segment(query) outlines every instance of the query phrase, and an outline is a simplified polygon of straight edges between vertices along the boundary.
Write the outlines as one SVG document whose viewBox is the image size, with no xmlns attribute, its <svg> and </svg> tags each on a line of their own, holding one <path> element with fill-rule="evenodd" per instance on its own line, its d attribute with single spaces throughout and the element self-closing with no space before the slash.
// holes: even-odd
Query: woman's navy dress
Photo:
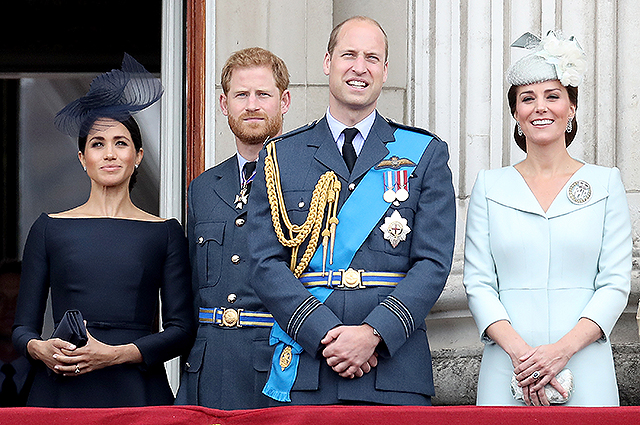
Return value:
<svg viewBox="0 0 640 425">
<path fill-rule="evenodd" d="M 194 330 L 188 249 L 181 225 L 174 219 L 161 222 L 106 218 L 52 218 L 43 213 L 31 228 L 24 251 L 20 292 L 13 334 L 14 343 L 18 350 L 29 358 L 26 346 L 29 339 L 40 338 L 49 288 L 51 293 L 54 322 L 58 323 L 67 309 L 79 309 L 86 320 L 89 332 L 98 340 L 111 345 L 134 343 L 142 353 L 143 363 L 112 366 L 77 376 L 65 377 L 48 372 L 43 362 L 33 361 L 38 370 L 27 402 L 31 406 L 66 407 L 111 407 L 173 404 L 173 398 L 162 362 L 187 352 L 193 340 Z M 162 332 L 153 332 L 160 305 L 162 309 Z"/>
</svg>

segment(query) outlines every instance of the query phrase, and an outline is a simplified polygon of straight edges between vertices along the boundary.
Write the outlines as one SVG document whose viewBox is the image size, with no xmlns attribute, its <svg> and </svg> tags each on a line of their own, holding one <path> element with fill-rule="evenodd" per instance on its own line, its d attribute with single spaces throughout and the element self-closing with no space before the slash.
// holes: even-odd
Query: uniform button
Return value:
<svg viewBox="0 0 640 425">
<path fill-rule="evenodd" d="M 188 370 L 191 366 L 189 362 L 186 362 L 185 365 Z"/>
<path fill-rule="evenodd" d="M 232 263 L 234 264 L 238 264 L 241 260 L 240 256 L 236 254 L 234 254 L 231 258 Z"/>
<path fill-rule="evenodd" d="M 202 245 L 203 243 L 204 245 L 204 237 L 202 236 L 201 235 L 198 239 L 198 244 Z"/>
<path fill-rule="evenodd" d="M 356 184 L 354 183 L 350 183 L 348 186 L 349 191 L 354 191 L 356 187 Z"/>
<path fill-rule="evenodd" d="M 303 208 L 305 205 L 304 201 L 300 201 L 298 205 L 299 208 Z"/>
<path fill-rule="evenodd" d="M 238 227 L 242 227 L 245 223 L 247 221 L 243 218 L 237 218 L 235 221 L 235 225 Z"/>
<path fill-rule="evenodd" d="M 229 303 L 233 303 L 235 302 L 237 298 L 236 294 L 232 293 L 228 295 L 227 300 Z"/>
</svg>

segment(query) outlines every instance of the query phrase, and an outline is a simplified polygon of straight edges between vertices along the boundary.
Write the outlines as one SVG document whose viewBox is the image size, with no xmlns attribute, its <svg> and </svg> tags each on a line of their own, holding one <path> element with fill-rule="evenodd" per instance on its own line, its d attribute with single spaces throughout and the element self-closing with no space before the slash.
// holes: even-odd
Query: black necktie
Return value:
<svg viewBox="0 0 640 425">
<path fill-rule="evenodd" d="M 256 166 L 257 162 L 255 161 L 249 161 L 244 164 L 243 169 L 243 184 L 245 185 L 246 189 L 246 195 L 250 192 L 252 180 L 251 179 L 256 169 Z"/>
<path fill-rule="evenodd" d="M 344 136 L 345 136 L 342 151 L 343 158 L 345 162 L 350 173 L 352 171 L 357 158 L 355 150 L 352 142 L 355 137 L 358 133 L 358 128 L 347 128 L 343 130 Z"/>
<path fill-rule="evenodd" d="M 18 398 L 17 388 L 13 378 L 16 372 L 14 367 L 9 363 L 5 363 L 0 369 L 5 376 L 2 385 L 0 392 L 0 406 L 4 407 L 8 407 L 17 406 L 18 402 L 17 398 Z"/>
</svg>

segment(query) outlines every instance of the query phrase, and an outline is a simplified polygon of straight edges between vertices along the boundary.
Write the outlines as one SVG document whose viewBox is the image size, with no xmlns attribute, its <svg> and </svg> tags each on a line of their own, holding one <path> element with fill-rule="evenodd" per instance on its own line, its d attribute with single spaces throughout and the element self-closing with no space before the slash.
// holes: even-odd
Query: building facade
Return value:
<svg viewBox="0 0 640 425">
<path fill-rule="evenodd" d="M 220 93 L 220 69 L 231 52 L 254 45 L 267 48 L 285 60 L 290 71 L 292 102 L 284 122 L 285 132 L 323 116 L 328 104 L 328 79 L 321 69 L 330 29 L 349 16 L 366 15 L 379 21 L 389 37 L 389 76 L 378 105 L 380 113 L 396 121 L 429 129 L 448 142 L 458 206 L 457 240 L 452 271 L 443 294 L 426 320 L 433 353 L 438 404 L 473 404 L 482 344 L 467 305 L 462 280 L 465 218 L 469 195 L 479 170 L 510 165 L 524 158 L 511 137 L 514 123 L 507 104 L 505 70 L 524 53 L 508 46 L 526 31 L 540 35 L 553 28 L 576 37 L 587 54 L 589 66 L 580 91 L 578 112 L 579 132 L 569 151 L 575 158 L 605 166 L 616 166 L 621 170 L 632 218 L 634 248 L 631 295 L 627 307 L 612 334 L 622 403 L 640 405 L 640 347 L 636 317 L 640 292 L 640 166 L 640 146 L 635 142 L 640 135 L 640 34 L 636 28 L 640 18 L 640 1 L 630 0 L 357 0 L 165 0 L 153 3 L 161 7 L 159 72 L 166 90 L 159 111 L 159 141 L 154 179 L 158 182 L 159 215 L 184 219 L 186 186 L 193 177 L 235 153 L 234 139 L 217 103 Z M 176 361 L 167 366 L 174 387 L 179 381 Z M 9 75 L 0 72 L 0 78 L 29 78 L 18 69 Z M 88 67 L 82 77 L 86 79 L 106 69 Z M 42 211 L 35 207 L 28 213 L 37 216 Z M 26 235 L 28 227 L 23 223 L 20 233 Z"/>
</svg>

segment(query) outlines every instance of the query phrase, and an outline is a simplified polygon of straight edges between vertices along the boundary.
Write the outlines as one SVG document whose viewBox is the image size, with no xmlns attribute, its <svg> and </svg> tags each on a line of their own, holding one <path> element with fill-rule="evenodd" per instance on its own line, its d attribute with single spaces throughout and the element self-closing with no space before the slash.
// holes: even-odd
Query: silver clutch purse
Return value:
<svg viewBox="0 0 640 425">
<path fill-rule="evenodd" d="M 568 369 L 564 369 L 555 377 L 560 384 L 568 393 L 568 397 L 564 397 L 554 388 L 548 383 L 544 388 L 544 390 L 547 398 L 551 404 L 562 404 L 567 402 L 570 398 L 574 389 L 574 381 L 572 372 Z M 522 387 L 518 386 L 515 374 L 513 373 L 510 387 L 514 399 L 524 402 L 523 392 Z"/>
</svg>

